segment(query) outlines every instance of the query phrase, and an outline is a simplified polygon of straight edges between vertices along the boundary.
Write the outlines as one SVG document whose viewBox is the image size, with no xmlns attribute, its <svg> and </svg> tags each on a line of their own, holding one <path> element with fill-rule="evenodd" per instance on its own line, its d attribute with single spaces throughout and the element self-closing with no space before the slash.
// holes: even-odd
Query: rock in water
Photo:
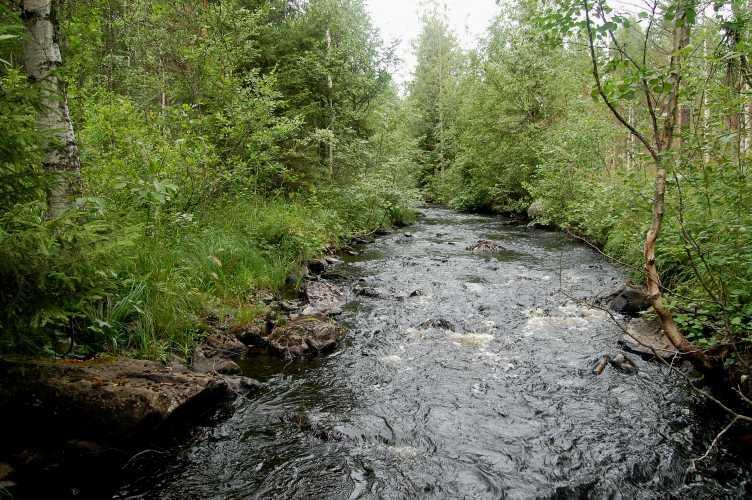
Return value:
<svg viewBox="0 0 752 500">
<path fill-rule="evenodd" d="M 641 318 L 631 319 L 627 327 L 628 334 L 624 333 L 618 343 L 622 349 L 628 352 L 639 355 L 645 359 L 654 359 L 658 357 L 669 360 L 680 354 L 667 337 L 663 334 L 659 319 L 648 320 Z"/>
<path fill-rule="evenodd" d="M 333 349 L 344 334 L 341 328 L 333 321 L 322 315 L 308 315 L 296 318 L 290 321 L 286 325 L 275 328 L 266 339 L 272 349 L 283 356 L 290 357 L 296 357 L 319 354 Z"/>
<path fill-rule="evenodd" d="M 305 293 L 310 306 L 305 312 L 308 314 L 339 314 L 346 301 L 345 295 L 343 291 L 331 283 L 324 281 L 312 281 L 307 283 Z"/>
<path fill-rule="evenodd" d="M 609 364 L 618 370 L 629 374 L 633 374 L 637 373 L 638 369 L 635 363 L 625 355 L 620 353 L 608 360 Z"/>
<path fill-rule="evenodd" d="M 31 433 L 36 425 L 43 425 L 44 431 L 54 436 L 69 436 L 81 439 L 118 443 L 130 446 L 136 441 L 144 439 L 166 429 L 170 424 L 196 417 L 218 403 L 233 398 L 234 394 L 223 380 L 206 374 L 174 371 L 156 362 L 126 359 L 79 362 L 43 360 L 0 360 L 0 372 L 3 381 L 0 387 L 0 410 L 6 418 L 18 419 L 14 432 L 25 432 L 21 428 L 28 428 Z"/>
<path fill-rule="evenodd" d="M 196 348 L 193 355 L 191 368 L 195 371 L 203 373 L 238 374 L 241 372 L 240 366 L 233 361 L 239 359 L 248 351 L 247 346 L 240 341 L 236 335 L 223 333 L 215 333 L 206 338 L 203 344 Z"/>
<path fill-rule="evenodd" d="M 472 251 L 474 253 L 493 253 L 505 250 L 495 242 L 490 240 L 480 240 L 472 245 L 466 247 L 466 250 Z"/>
<path fill-rule="evenodd" d="M 626 285 L 605 297 L 605 301 L 611 309 L 618 313 L 629 316 L 636 317 L 639 313 L 647 310 L 651 307 L 651 303 L 649 299 L 642 288 L 626 284 Z"/>
</svg>

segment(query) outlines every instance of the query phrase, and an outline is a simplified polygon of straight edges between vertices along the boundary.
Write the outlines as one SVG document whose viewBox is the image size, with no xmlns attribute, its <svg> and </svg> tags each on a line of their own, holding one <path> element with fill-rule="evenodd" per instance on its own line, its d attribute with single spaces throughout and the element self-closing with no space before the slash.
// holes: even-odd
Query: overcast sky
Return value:
<svg viewBox="0 0 752 500">
<path fill-rule="evenodd" d="M 396 39 L 400 40 L 398 54 L 402 61 L 402 65 L 395 76 L 398 82 L 402 83 L 409 79 L 415 65 L 411 42 L 418 36 L 420 29 L 420 8 L 421 0 L 367 0 L 368 7 L 374 22 L 381 32 L 384 41 L 388 43 Z M 478 37 L 483 35 L 487 27 L 499 9 L 494 0 L 446 0 L 449 21 L 451 27 L 465 48 L 473 47 Z"/>
</svg>

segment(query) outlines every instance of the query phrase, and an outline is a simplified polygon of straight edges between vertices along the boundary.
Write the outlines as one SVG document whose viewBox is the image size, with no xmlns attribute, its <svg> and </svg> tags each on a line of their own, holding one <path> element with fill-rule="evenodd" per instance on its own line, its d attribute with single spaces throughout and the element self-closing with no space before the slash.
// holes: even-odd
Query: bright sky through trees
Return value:
<svg viewBox="0 0 752 500">
<path fill-rule="evenodd" d="M 402 61 L 402 65 L 396 72 L 395 76 L 399 83 L 403 83 L 408 80 L 415 65 L 415 58 L 412 52 L 411 41 L 418 36 L 420 29 L 420 16 L 421 6 L 426 1 L 418 0 L 368 0 L 368 8 L 376 25 L 380 30 L 384 40 L 388 43 L 396 39 L 400 41 L 397 52 Z M 494 0 L 446 0 L 447 15 L 451 27 L 458 37 L 465 48 L 473 47 L 478 37 L 482 36 L 491 21 L 500 9 Z"/>
</svg>

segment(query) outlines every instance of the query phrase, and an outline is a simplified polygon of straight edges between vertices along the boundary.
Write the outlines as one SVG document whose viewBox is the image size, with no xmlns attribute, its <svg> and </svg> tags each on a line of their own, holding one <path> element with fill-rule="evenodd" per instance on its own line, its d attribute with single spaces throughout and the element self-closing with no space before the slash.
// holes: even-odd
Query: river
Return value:
<svg viewBox="0 0 752 500">
<path fill-rule="evenodd" d="M 743 497 L 750 492 L 749 471 L 729 459 L 709 465 L 714 474 L 686 473 L 691 459 L 703 453 L 714 428 L 698 408 L 698 402 L 666 368 L 633 357 L 640 371 L 632 376 L 609 367 L 600 377 L 592 373 L 593 364 L 603 353 L 615 353 L 619 330 L 606 314 L 579 302 L 620 285 L 625 275 L 595 252 L 556 233 L 514 225 L 502 218 L 462 214 L 438 208 L 425 208 L 417 224 L 376 240 L 327 276 L 348 291 L 350 301 L 339 319 L 348 329 L 347 338 L 335 353 L 309 362 L 286 362 L 269 357 L 254 358 L 245 364 L 246 374 L 266 383 L 260 394 L 238 402 L 231 417 L 201 428 L 192 439 L 122 484 L 115 498 L 474 498 L 696 498 Z M 465 248 L 480 239 L 493 239 L 505 248 L 494 256 L 473 254 Z"/>
</svg>

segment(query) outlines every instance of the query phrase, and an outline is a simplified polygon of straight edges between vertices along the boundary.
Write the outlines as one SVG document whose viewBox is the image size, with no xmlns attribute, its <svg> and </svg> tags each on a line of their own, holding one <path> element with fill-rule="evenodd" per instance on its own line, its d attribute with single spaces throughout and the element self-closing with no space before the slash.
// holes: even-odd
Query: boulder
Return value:
<svg viewBox="0 0 752 500">
<path fill-rule="evenodd" d="M 236 338 L 246 346 L 261 347 L 266 346 L 265 336 L 267 331 L 264 326 L 257 324 L 250 324 L 233 328 L 231 332 Z"/>
<path fill-rule="evenodd" d="M 649 320 L 642 318 L 637 318 L 630 321 L 627 327 L 628 335 L 624 333 L 618 343 L 622 349 L 647 359 L 652 359 L 659 357 L 668 360 L 680 354 L 663 333 L 659 320 L 655 319 Z"/>
<path fill-rule="evenodd" d="M 321 258 L 319 259 L 315 259 L 308 262 L 307 266 L 311 273 L 316 274 L 320 274 L 324 272 L 329 264 L 326 258 Z"/>
<path fill-rule="evenodd" d="M 305 315 L 293 319 L 283 326 L 277 327 L 266 339 L 270 347 L 278 353 L 286 357 L 296 357 L 320 354 L 333 349 L 345 333 L 338 325 L 323 315 Z"/>
<path fill-rule="evenodd" d="M 233 374 L 239 374 L 241 370 L 240 366 L 234 361 L 243 357 L 248 350 L 247 346 L 237 338 L 237 336 L 231 333 L 215 333 L 208 336 L 201 345 L 196 348 L 193 355 L 191 366 L 192 370 L 201 373 L 211 373 L 232 375 Z"/>
<path fill-rule="evenodd" d="M 539 199 L 534 201 L 527 209 L 527 215 L 530 220 L 534 220 L 542 217 L 545 213 L 545 205 L 543 201 Z"/>
<path fill-rule="evenodd" d="M 5 427 L 5 431 L 45 433 L 77 439 L 120 443 L 132 446 L 134 442 L 162 431 L 172 423 L 193 418 L 235 396 L 225 381 L 206 374 L 175 371 L 156 362 L 127 359 L 112 359 L 81 362 L 20 359 L 16 360 L 0 360 L 0 410 L 6 417 L 18 421 Z"/>
<path fill-rule="evenodd" d="M 191 366 L 192 370 L 199 373 L 212 374 L 219 374 L 232 375 L 241 374 L 241 367 L 231 359 L 221 356 L 212 356 L 208 350 L 204 346 L 200 346 L 195 349 L 192 360 Z"/>
<path fill-rule="evenodd" d="M 636 317 L 640 313 L 647 310 L 651 307 L 651 303 L 644 290 L 640 287 L 635 286 L 627 284 L 605 297 L 606 304 L 615 312 L 628 316 Z"/>
<path fill-rule="evenodd" d="M 479 241 L 465 248 L 474 253 L 494 253 L 503 250 L 503 248 L 495 242 L 490 240 L 479 240 Z"/>
<path fill-rule="evenodd" d="M 306 284 L 305 294 L 310 307 L 303 311 L 307 315 L 320 314 L 339 314 L 346 301 L 345 295 L 343 291 L 331 283 L 324 281 L 311 281 Z"/>
</svg>

